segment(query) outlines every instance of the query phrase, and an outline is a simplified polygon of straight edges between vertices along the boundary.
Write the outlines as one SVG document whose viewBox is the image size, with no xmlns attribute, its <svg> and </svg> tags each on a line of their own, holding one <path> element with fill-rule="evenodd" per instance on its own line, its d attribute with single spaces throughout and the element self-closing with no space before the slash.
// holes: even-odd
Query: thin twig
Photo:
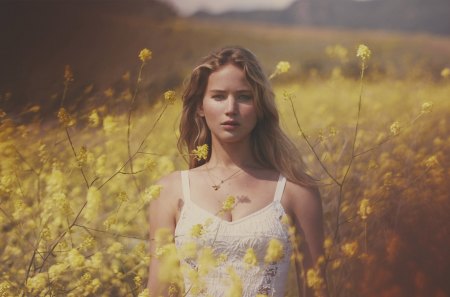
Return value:
<svg viewBox="0 0 450 297">
<path fill-rule="evenodd" d="M 144 61 L 141 65 L 138 75 L 136 87 L 135 86 L 134 92 L 130 105 L 128 113 L 127 126 L 127 147 L 128 157 L 130 161 L 129 164 L 131 172 L 133 172 L 133 162 L 131 154 L 131 143 L 130 139 L 131 135 L 131 123 L 132 111 L 133 111 L 135 107 L 135 103 L 139 89 L 139 87 L 141 80 L 141 76 L 143 68 L 145 64 L 145 62 Z M 136 180 L 134 176 L 133 175 L 133 179 L 138 190 L 139 190 L 139 188 Z"/>
<path fill-rule="evenodd" d="M 149 131 L 141 142 L 135 153 L 134 152 L 130 158 L 113 174 L 104 182 L 97 188 L 100 189 L 122 171 L 127 165 L 130 161 L 132 159 L 136 156 L 145 142 L 150 135 L 152 133 L 168 106 L 168 104 L 166 104 L 155 121 L 153 125 Z"/>
<path fill-rule="evenodd" d="M 363 60 L 361 67 L 360 78 L 360 87 L 358 105 L 358 109 L 354 135 L 352 144 L 351 153 L 351 158 L 347 166 L 347 168 L 340 184 L 339 185 L 339 192 L 337 209 L 336 218 L 336 228 L 334 233 L 334 237 L 335 241 L 338 238 L 340 225 L 339 222 L 341 213 L 340 210 L 343 197 L 343 187 L 346 181 L 347 177 L 349 173 L 354 160 L 355 160 L 355 151 L 357 138 L 358 134 L 362 103 L 363 83 L 365 64 Z"/>
<path fill-rule="evenodd" d="M 306 142 L 310 149 L 321 166 L 326 173 L 335 183 L 339 185 L 340 184 L 338 180 L 329 172 L 327 168 L 323 163 L 317 153 L 313 146 L 304 132 L 301 126 L 297 116 L 296 111 L 294 107 L 293 102 L 291 97 L 287 97 L 290 103 L 292 111 L 293 111 L 294 117 L 296 121 L 297 126 L 303 138 Z"/>
<path fill-rule="evenodd" d="M 65 127 L 66 134 L 70 144 L 71 148 L 76 160 L 77 160 L 77 154 L 76 152 L 71 138 L 67 127 Z M 80 165 L 80 170 L 85 182 L 87 189 L 91 188 L 90 187 L 90 185 L 87 179 L 82 167 Z"/>
<path fill-rule="evenodd" d="M 142 240 L 146 240 L 146 239 L 141 237 L 128 235 L 124 235 L 116 233 L 109 232 L 105 230 L 98 229 L 92 228 L 77 224 L 74 224 L 73 226 L 82 228 L 86 230 L 87 231 L 93 231 L 110 235 L 115 237 L 119 237 L 135 239 Z"/>
</svg>

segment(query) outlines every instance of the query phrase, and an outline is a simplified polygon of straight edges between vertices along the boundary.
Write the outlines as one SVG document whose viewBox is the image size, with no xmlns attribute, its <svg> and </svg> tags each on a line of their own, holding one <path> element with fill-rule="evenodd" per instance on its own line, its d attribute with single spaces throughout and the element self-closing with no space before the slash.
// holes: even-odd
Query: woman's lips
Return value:
<svg viewBox="0 0 450 297">
<path fill-rule="evenodd" d="M 224 127 L 225 130 L 231 130 L 236 129 L 239 125 L 240 124 L 236 121 L 226 121 L 220 124 L 222 125 L 220 126 Z"/>
</svg>

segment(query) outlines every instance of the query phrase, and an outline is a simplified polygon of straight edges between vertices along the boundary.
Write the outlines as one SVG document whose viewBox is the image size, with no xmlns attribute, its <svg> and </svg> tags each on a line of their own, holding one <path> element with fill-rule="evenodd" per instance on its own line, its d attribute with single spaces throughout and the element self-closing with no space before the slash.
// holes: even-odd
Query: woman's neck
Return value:
<svg viewBox="0 0 450 297">
<path fill-rule="evenodd" d="M 257 165 L 257 163 L 252 153 L 249 140 L 244 141 L 240 142 L 229 143 L 225 143 L 213 140 L 212 145 L 211 157 L 209 161 L 210 167 L 233 168 L 239 167 L 240 168 L 253 167 Z"/>
</svg>

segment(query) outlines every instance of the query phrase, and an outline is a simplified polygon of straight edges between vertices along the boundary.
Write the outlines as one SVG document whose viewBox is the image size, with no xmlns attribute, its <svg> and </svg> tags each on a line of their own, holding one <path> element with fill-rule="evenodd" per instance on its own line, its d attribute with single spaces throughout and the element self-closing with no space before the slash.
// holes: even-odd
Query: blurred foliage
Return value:
<svg viewBox="0 0 450 297">
<path fill-rule="evenodd" d="M 238 24 L 209 24 L 178 19 L 155 23 L 139 18 L 115 18 L 127 23 L 137 32 L 128 38 L 137 40 L 122 53 L 133 52 L 124 60 L 106 51 L 96 66 L 87 67 L 94 59 L 81 49 L 76 60 L 51 63 L 57 72 L 51 79 L 53 86 L 41 85 L 49 97 L 19 108 L 13 91 L 2 90 L 0 117 L 0 295 L 5 296 L 137 296 L 145 287 L 149 261 L 146 210 L 149 201 L 157 198 L 157 188 L 152 187 L 158 178 L 172 171 L 187 168 L 184 159 L 176 150 L 182 80 L 202 54 L 222 44 L 239 44 L 252 48 L 270 74 L 276 67 L 278 60 L 290 61 L 290 71 L 273 79 L 283 126 L 299 146 L 312 172 L 322 183 L 330 296 L 448 296 L 449 223 L 446 216 L 450 210 L 448 181 L 450 173 L 449 102 L 450 87 L 447 67 L 449 42 L 438 37 L 397 35 L 378 32 L 342 32 L 327 30 L 250 26 L 243 28 Z M 359 40 L 365 40 L 372 52 L 362 90 L 359 126 L 354 151 L 352 147 L 361 85 L 358 80 L 360 65 L 355 55 Z M 86 80 L 82 75 L 94 69 L 100 73 L 102 62 L 111 65 L 102 73 L 110 73 L 103 86 L 98 84 L 94 74 Z M 153 52 L 144 54 L 138 57 L 143 43 Z M 305 137 L 309 140 L 318 158 L 305 143 Z M 86 63 L 84 70 L 71 61 Z M 292 284 L 287 296 L 296 296 Z M 118 64 L 124 65 L 116 71 L 110 70 Z M 115 32 L 124 38 L 128 31 Z M 176 91 L 163 93 L 170 88 Z"/>
<path fill-rule="evenodd" d="M 120 5 L 121 1 L 106 2 L 88 1 L 80 3 L 75 1 L 37 2 L 8 1 L 0 3 L 0 26 L 3 34 L 0 54 L 4 58 L 0 72 L 0 94 L 9 100 L 2 100 L 2 106 L 12 116 L 35 105 L 40 105 L 40 117 L 44 119 L 58 110 L 61 95 L 60 70 L 70 63 L 77 78 L 70 90 L 70 105 L 79 109 L 92 104 L 90 97 L 101 97 L 108 89 L 117 93 L 126 92 L 129 86 L 123 78 L 135 82 L 135 69 L 138 64 L 134 54 L 144 47 L 150 48 L 158 58 L 151 61 L 151 70 L 145 76 L 142 89 L 143 103 L 151 104 L 156 96 L 166 90 L 180 85 L 189 74 L 191 67 L 197 63 L 201 56 L 218 47 L 238 44 L 249 48 L 267 65 L 272 65 L 283 59 L 291 62 L 290 73 L 279 79 L 285 81 L 304 81 L 314 76 L 327 79 L 336 65 L 346 77 L 359 77 L 359 65 L 351 59 L 346 64 L 339 64 L 340 60 L 325 60 L 324 49 L 331 45 L 340 45 L 351 51 L 356 50 L 357 43 L 364 42 L 373 49 L 374 56 L 366 75 L 370 81 L 388 77 L 392 79 L 428 78 L 439 80 L 439 71 L 450 59 L 450 42 L 447 38 L 424 34 L 414 35 L 376 31 L 349 31 L 333 29 L 286 27 L 269 24 L 251 24 L 240 22 L 206 22 L 176 17 L 174 12 L 162 4 L 157 4 L 152 1 L 134 1 L 129 5 Z"/>
</svg>

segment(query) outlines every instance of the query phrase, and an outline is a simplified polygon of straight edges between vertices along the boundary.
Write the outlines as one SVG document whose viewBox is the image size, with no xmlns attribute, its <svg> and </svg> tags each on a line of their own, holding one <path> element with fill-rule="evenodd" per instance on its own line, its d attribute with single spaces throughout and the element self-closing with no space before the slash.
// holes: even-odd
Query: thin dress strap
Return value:
<svg viewBox="0 0 450 297">
<path fill-rule="evenodd" d="M 190 201 L 190 190 L 189 181 L 188 170 L 183 170 L 185 171 L 181 171 L 182 186 L 183 194 L 183 199 L 186 203 L 186 201 Z"/>
<path fill-rule="evenodd" d="M 274 201 L 279 202 L 280 202 L 283 194 L 286 182 L 286 178 L 281 174 L 280 173 L 279 179 L 277 183 L 277 185 L 274 197 Z"/>
</svg>

